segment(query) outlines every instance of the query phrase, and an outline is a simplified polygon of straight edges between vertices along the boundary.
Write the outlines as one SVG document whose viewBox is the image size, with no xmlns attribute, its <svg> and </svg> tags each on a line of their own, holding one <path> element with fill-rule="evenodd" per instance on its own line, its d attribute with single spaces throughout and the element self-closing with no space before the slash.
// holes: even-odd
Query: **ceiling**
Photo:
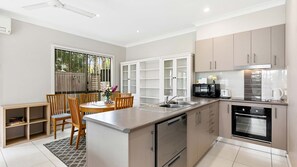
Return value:
<svg viewBox="0 0 297 167">
<path fill-rule="evenodd" d="M 39 25 L 48 27 L 93 39 L 127 47 L 141 43 L 147 42 L 164 37 L 172 36 L 188 32 L 195 32 L 195 25 L 200 25 L 209 23 L 215 21 L 265 9 L 284 4 L 286 0 L 61 0 L 61 2 L 83 9 L 96 14 L 100 14 L 100 17 L 89 18 L 62 9 L 49 7 L 32 10 L 26 10 L 21 7 L 36 3 L 45 2 L 48 0 L 0 0 L 0 8 L 3 13 L 11 17 Z M 204 10 L 207 6 L 211 10 L 205 14 Z"/>
</svg>

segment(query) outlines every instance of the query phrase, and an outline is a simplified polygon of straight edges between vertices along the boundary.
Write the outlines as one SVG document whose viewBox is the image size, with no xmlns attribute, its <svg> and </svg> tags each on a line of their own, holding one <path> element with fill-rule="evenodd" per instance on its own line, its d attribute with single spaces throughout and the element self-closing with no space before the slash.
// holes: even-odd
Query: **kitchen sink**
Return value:
<svg viewBox="0 0 297 167">
<path fill-rule="evenodd" d="M 159 105 L 159 107 L 172 108 L 180 108 L 184 107 L 184 105 L 174 104 L 163 104 Z"/>
<path fill-rule="evenodd" d="M 168 104 L 160 104 L 159 107 L 170 108 L 176 108 L 189 107 L 187 106 L 198 104 L 198 102 L 186 101 L 180 101 L 176 102 L 171 102 Z"/>
</svg>

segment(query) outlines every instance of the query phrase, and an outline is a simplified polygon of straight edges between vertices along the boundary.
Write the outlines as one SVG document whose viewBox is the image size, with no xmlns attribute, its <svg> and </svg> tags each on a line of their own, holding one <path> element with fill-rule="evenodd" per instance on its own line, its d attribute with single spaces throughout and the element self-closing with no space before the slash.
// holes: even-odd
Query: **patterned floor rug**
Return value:
<svg viewBox="0 0 297 167">
<path fill-rule="evenodd" d="M 66 165 L 69 167 L 86 167 L 86 141 L 85 137 L 81 137 L 79 145 L 79 147 L 77 150 L 75 149 L 76 135 L 73 140 L 73 144 L 71 145 L 69 144 L 70 138 L 67 138 L 59 140 L 44 144 L 45 147 L 50 151 Z"/>
</svg>

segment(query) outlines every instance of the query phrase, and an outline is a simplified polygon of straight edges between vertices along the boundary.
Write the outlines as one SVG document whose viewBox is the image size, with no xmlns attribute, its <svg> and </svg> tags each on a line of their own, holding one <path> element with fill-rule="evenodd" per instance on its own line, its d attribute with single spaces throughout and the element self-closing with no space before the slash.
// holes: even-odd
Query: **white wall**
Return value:
<svg viewBox="0 0 297 167">
<path fill-rule="evenodd" d="M 296 95 L 297 89 L 296 85 L 297 81 L 297 46 L 296 48 L 297 40 L 297 1 L 295 0 L 287 0 L 287 12 L 286 39 L 286 50 L 288 69 L 288 96 L 289 100 L 288 113 L 288 149 L 289 155 L 292 165 L 292 167 L 297 167 L 297 126 L 296 122 L 297 116 L 297 100 Z"/>
<path fill-rule="evenodd" d="M 115 74 L 114 78 L 115 84 L 119 84 L 120 73 L 119 62 L 126 60 L 125 59 L 125 48 L 97 41 L 81 37 L 58 31 L 19 21 L 13 19 L 12 26 L 12 34 L 8 35 L 0 34 L 0 89 L 0 105 L 6 104 L 45 101 L 46 94 L 51 93 L 51 65 L 51 45 L 54 44 L 91 51 L 113 55 L 115 56 Z"/>
<path fill-rule="evenodd" d="M 285 7 L 284 5 L 276 7 L 257 12 L 240 16 L 225 20 L 205 25 L 197 27 L 197 31 L 196 38 L 198 40 L 216 37 L 221 36 L 247 31 L 261 28 L 268 27 L 285 23 Z"/>
<path fill-rule="evenodd" d="M 130 47 L 129 46 L 126 50 L 126 61 L 141 59 L 153 57 L 157 57 L 161 56 L 172 55 L 182 53 L 195 53 L 195 48 L 196 32 L 191 32 L 193 33 L 189 33 L 173 37 L 160 40 L 148 43 Z"/>
</svg>

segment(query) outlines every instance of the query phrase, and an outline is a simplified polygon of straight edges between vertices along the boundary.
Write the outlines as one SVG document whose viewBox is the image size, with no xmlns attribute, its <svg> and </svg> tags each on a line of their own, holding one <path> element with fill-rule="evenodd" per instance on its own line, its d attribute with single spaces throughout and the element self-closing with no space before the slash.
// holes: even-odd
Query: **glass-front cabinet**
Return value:
<svg viewBox="0 0 297 167">
<path fill-rule="evenodd" d="M 191 67 L 192 65 L 191 60 L 191 56 L 186 56 L 188 57 L 181 57 L 173 58 L 163 59 L 164 70 L 163 74 L 164 74 L 163 80 L 164 82 L 163 86 L 164 97 L 168 96 L 171 97 L 178 96 L 179 98 L 183 98 L 190 97 L 191 91 L 190 93 L 191 85 L 191 72 L 192 68 Z"/>
<path fill-rule="evenodd" d="M 127 64 L 125 63 L 121 63 L 121 92 L 124 93 L 132 93 L 132 96 L 133 94 L 135 100 L 137 101 L 137 79 L 138 79 L 137 75 L 138 63 L 134 62 L 134 63 Z"/>
</svg>

